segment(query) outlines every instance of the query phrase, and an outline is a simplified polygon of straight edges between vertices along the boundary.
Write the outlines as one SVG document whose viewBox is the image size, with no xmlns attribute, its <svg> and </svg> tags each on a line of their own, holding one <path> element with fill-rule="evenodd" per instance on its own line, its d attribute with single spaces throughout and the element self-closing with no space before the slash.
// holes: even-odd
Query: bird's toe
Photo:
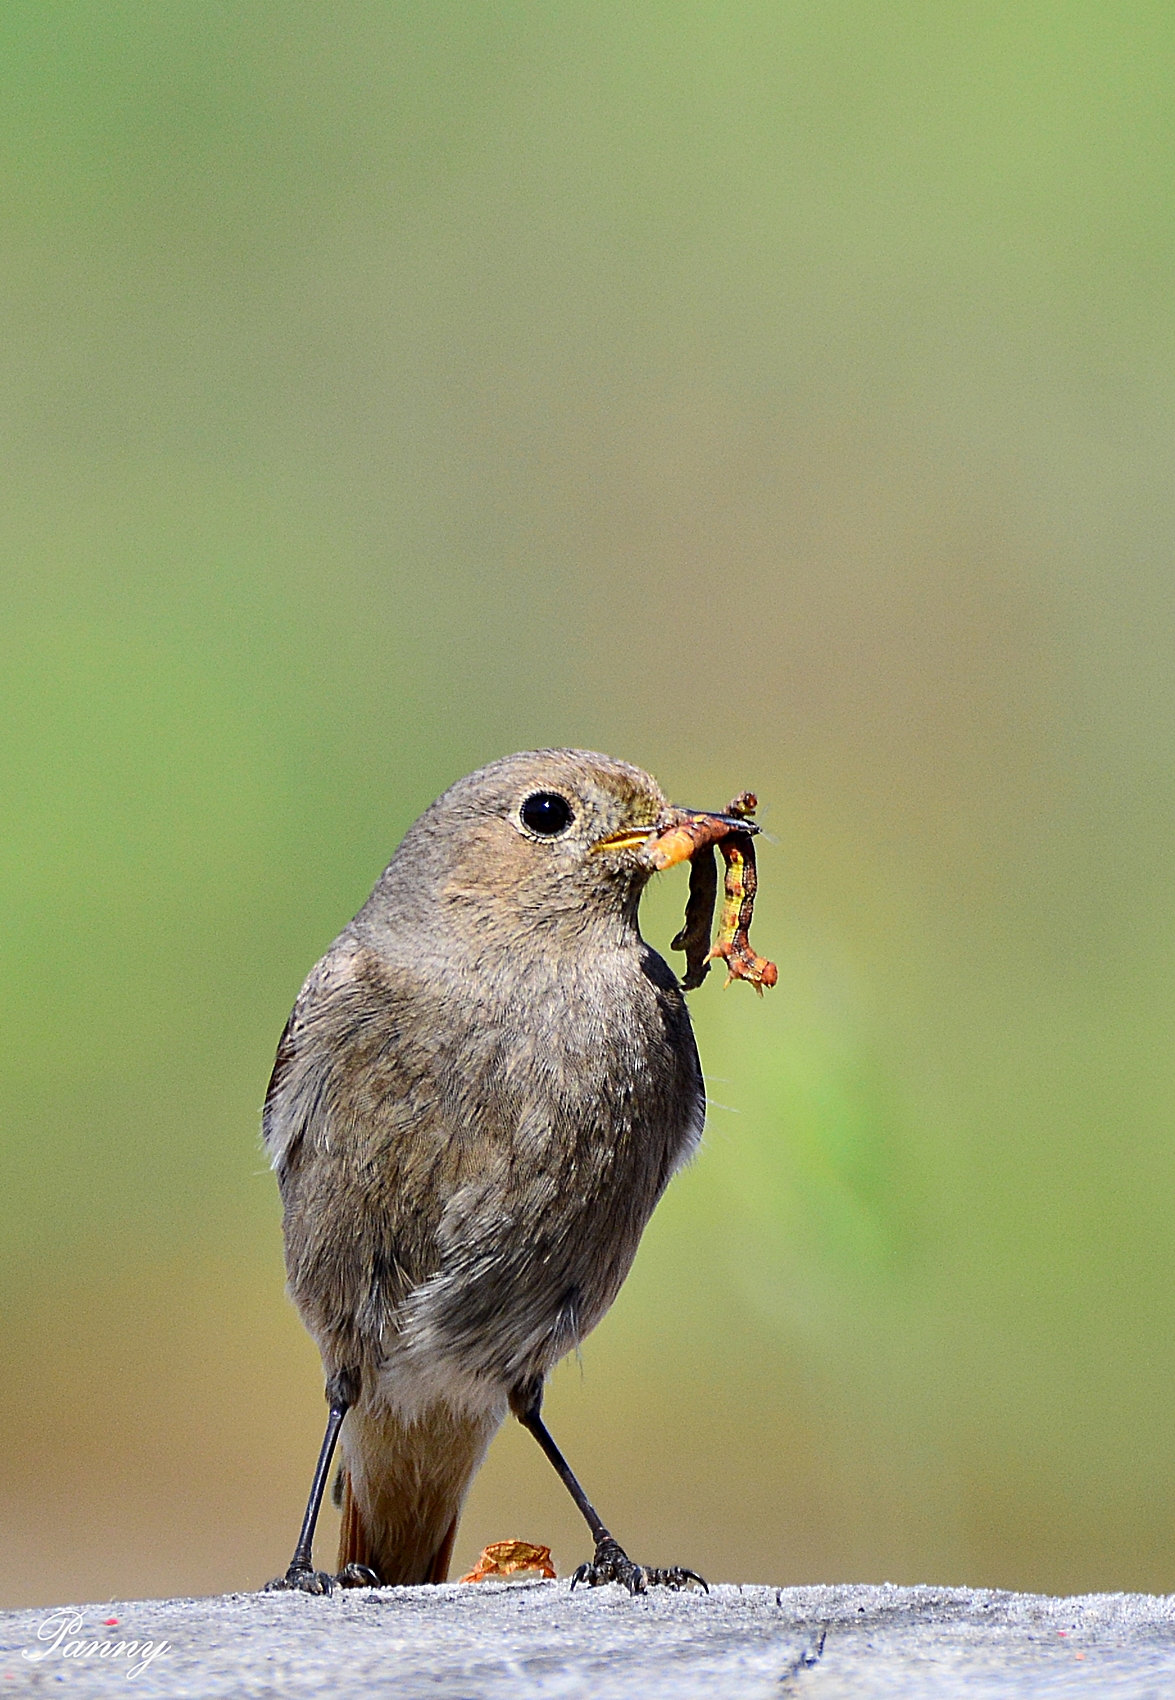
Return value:
<svg viewBox="0 0 1175 1700">
<path fill-rule="evenodd" d="M 646 1567 L 644 1572 L 647 1583 L 652 1586 L 662 1586 L 676 1591 L 697 1586 L 708 1594 L 709 1590 L 705 1579 L 692 1569 L 677 1566 L 666 1568 L 658 1568 Z"/>
<path fill-rule="evenodd" d="M 347 1588 L 362 1587 L 377 1587 L 382 1586 L 381 1578 L 371 1567 L 353 1560 L 339 1572 L 335 1580 L 339 1586 Z"/>
</svg>

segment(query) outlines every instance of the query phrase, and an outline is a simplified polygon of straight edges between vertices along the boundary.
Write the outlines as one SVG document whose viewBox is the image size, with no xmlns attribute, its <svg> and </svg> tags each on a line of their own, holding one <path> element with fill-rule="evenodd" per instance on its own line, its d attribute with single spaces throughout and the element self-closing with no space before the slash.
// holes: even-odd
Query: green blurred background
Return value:
<svg viewBox="0 0 1175 1700">
<path fill-rule="evenodd" d="M 277 1199 L 256 1135 L 275 1040 L 306 971 L 361 902 L 411 818 L 456 776 L 508 750 L 555 742 L 601 748 L 650 767 L 678 801 L 714 805 L 751 784 L 765 803 L 758 946 L 780 962 L 780 987 L 764 1001 L 712 978 L 692 1000 L 713 1102 L 705 1150 L 663 1202 L 615 1311 L 552 1385 L 550 1420 L 620 1538 L 648 1563 L 689 1562 L 717 1580 L 963 1582 L 1052 1590 L 1175 1589 L 1175 1151 L 1173 823 L 1175 16 L 1169 4 L 835 0 L 765 4 L 313 4 L 306 0 L 9 0 L 0 13 L 2 555 L 0 821 L 3 1305 L 2 1592 L 11 1603 L 254 1587 L 286 1564 L 322 1425 L 318 1360 L 283 1295 Z M 456 1560 L 506 1535 L 550 1542 L 564 1572 L 587 1553 L 583 1528 L 536 1449 L 514 1426 L 499 1439 L 470 1499 Z M 646 903 L 647 933 L 664 950 L 685 900 L 680 871 Z"/>
</svg>

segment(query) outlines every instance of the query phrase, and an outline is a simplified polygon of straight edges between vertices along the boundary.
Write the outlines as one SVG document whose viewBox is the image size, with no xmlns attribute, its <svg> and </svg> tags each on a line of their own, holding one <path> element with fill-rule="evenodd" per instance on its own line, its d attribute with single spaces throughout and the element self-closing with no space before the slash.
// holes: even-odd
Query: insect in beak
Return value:
<svg viewBox="0 0 1175 1700">
<path fill-rule="evenodd" d="M 641 859 L 660 872 L 691 858 L 700 849 L 717 843 L 736 832 L 745 834 L 758 832 L 759 828 L 744 818 L 731 813 L 674 809 L 668 821 L 662 824 L 654 837 L 646 840 L 644 852 Z"/>
<path fill-rule="evenodd" d="M 659 871 L 688 859 L 692 862 L 685 924 L 671 946 L 686 953 L 687 968 L 682 987 L 690 991 L 701 984 L 713 960 L 724 960 L 728 971 L 727 985 L 734 979 L 747 979 L 758 993 L 777 982 L 777 966 L 758 955 L 750 945 L 749 932 L 757 883 L 752 835 L 760 829 L 746 817 L 754 813 L 758 799 L 749 791 L 735 798 L 725 813 L 679 810 L 647 844 L 639 859 Z M 710 938 L 717 893 L 714 847 L 720 848 L 726 866 L 723 907 L 718 937 L 711 948 Z"/>
<path fill-rule="evenodd" d="M 756 824 L 738 813 L 733 804 L 731 811 L 726 813 L 671 807 L 664 812 L 657 822 L 648 825 L 623 827 L 603 837 L 592 846 L 592 850 L 634 850 L 643 852 L 641 859 L 660 872 L 690 857 L 703 845 L 714 844 L 734 832 L 753 834 L 760 830 Z M 741 806 L 751 794 L 745 793 L 734 803 Z"/>
<path fill-rule="evenodd" d="M 713 960 L 724 960 L 728 971 L 727 985 L 734 979 L 747 979 L 761 996 L 764 987 L 777 984 L 777 967 L 754 951 L 748 938 L 757 882 L 752 836 L 760 830 L 750 818 L 758 804 L 754 793 L 743 792 L 724 813 L 671 808 L 653 826 L 620 828 L 597 842 L 592 849 L 636 850 L 638 861 L 654 871 L 665 871 L 681 862 L 691 860 L 690 888 L 685 923 L 671 947 L 686 952 L 687 968 L 682 987 L 690 991 L 701 984 Z M 718 937 L 712 948 L 710 942 L 717 891 L 714 846 L 719 847 L 726 865 L 723 908 Z"/>
</svg>

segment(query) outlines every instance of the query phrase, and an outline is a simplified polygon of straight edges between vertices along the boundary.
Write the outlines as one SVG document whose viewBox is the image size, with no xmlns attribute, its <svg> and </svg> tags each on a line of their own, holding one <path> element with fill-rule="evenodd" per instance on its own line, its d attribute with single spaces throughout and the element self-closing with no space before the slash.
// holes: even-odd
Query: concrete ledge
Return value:
<svg viewBox="0 0 1175 1700">
<path fill-rule="evenodd" d="M 950 1588 L 714 1586 L 710 1594 L 653 1592 L 635 1601 L 616 1586 L 574 1592 L 563 1582 L 343 1591 L 328 1599 L 252 1594 L 0 1613 L 0 1693 L 236 1697 L 372 1696 L 437 1700 L 684 1700 L 791 1695 L 810 1700 L 889 1696 L 903 1700 L 1072 1695 L 1165 1700 L 1175 1695 L 1175 1597 L 1096 1595 L 1067 1599 Z"/>
</svg>

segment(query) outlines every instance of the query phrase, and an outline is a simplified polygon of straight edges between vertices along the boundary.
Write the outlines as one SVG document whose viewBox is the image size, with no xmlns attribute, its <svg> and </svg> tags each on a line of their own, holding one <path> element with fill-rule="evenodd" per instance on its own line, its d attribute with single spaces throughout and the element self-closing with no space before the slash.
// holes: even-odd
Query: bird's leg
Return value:
<svg viewBox="0 0 1175 1700">
<path fill-rule="evenodd" d="M 268 1582 L 264 1591 L 294 1590 L 319 1595 L 332 1593 L 337 1582 L 343 1585 L 378 1585 L 380 1579 L 368 1566 L 351 1564 L 337 1577 L 313 1568 L 312 1552 L 315 1529 L 340 1428 L 347 1411 L 358 1396 L 360 1381 L 358 1372 L 340 1371 L 330 1377 L 325 1390 L 330 1413 L 295 1551 L 285 1575 Z"/>
<path fill-rule="evenodd" d="M 614 1581 L 621 1583 L 632 1594 L 645 1593 L 649 1585 L 679 1589 L 695 1581 L 708 1592 L 707 1584 L 695 1571 L 680 1567 L 664 1569 L 640 1566 L 632 1562 L 600 1518 L 541 1418 L 542 1382 L 530 1382 L 515 1390 L 510 1396 L 511 1407 L 520 1422 L 535 1438 L 586 1521 L 595 1543 L 594 1560 L 580 1565 L 571 1576 L 572 1589 L 581 1582 L 593 1586 Z"/>
</svg>

